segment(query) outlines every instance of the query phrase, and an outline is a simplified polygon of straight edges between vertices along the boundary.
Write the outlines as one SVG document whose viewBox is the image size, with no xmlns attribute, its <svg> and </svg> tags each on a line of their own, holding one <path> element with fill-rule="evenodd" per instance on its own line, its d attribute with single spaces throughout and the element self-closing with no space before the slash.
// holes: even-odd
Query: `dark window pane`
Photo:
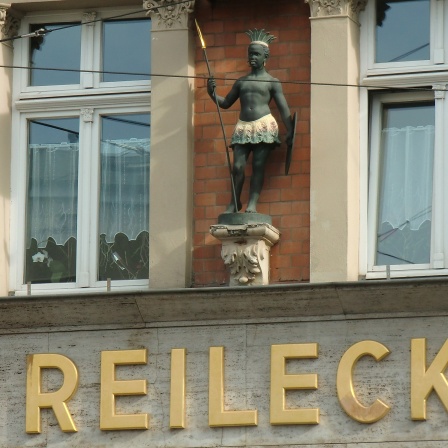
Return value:
<svg viewBox="0 0 448 448">
<path fill-rule="evenodd" d="M 135 20 L 123 20 L 105 21 L 103 24 L 103 72 L 103 81 L 108 82 L 149 80 L 151 71 L 150 60 L 150 41 L 151 21 L 148 19 L 137 19 Z M 126 73 L 138 73 L 138 75 L 131 75 Z"/>
<path fill-rule="evenodd" d="M 376 55 L 375 61 L 380 63 L 389 62 L 397 62 L 426 60 L 430 60 L 430 0 L 377 0 Z"/>
<path fill-rule="evenodd" d="M 30 86 L 36 86 L 80 84 L 80 73 L 81 33 L 81 26 L 73 26 L 68 28 L 51 32 L 43 36 L 30 39 Z M 39 29 L 54 30 L 57 28 L 75 24 L 68 24 L 61 23 L 57 24 L 34 24 L 30 27 L 30 31 L 33 32 Z M 43 70 L 38 68 L 50 68 L 56 70 Z"/>
<path fill-rule="evenodd" d="M 44 283 L 74 282 L 76 277 L 77 196 L 78 183 L 79 121 L 76 117 L 64 119 L 29 120 L 28 171 L 28 180 L 26 214 L 26 247 L 25 282 Z"/>
<path fill-rule="evenodd" d="M 150 114 L 127 114 L 127 115 L 102 116 L 101 149 L 101 172 L 99 226 L 99 258 L 98 277 L 100 281 L 109 278 L 114 280 L 147 279 L 149 274 L 149 174 L 150 152 Z"/>
<path fill-rule="evenodd" d="M 385 106 L 383 113 L 381 144 L 381 159 L 379 193 L 376 265 L 424 264 L 430 261 L 432 209 L 433 161 L 434 145 L 434 124 L 435 116 L 433 103 Z"/>
</svg>

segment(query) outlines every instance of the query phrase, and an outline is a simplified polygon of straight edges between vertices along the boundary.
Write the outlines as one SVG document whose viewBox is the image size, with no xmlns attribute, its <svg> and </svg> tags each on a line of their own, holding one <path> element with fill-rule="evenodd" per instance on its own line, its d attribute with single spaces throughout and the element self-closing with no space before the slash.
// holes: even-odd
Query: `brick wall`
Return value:
<svg viewBox="0 0 448 448">
<path fill-rule="evenodd" d="M 283 82 L 283 90 L 290 109 L 298 114 L 296 141 L 289 176 L 284 175 L 286 148 L 284 143 L 270 155 L 266 170 L 265 182 L 257 208 L 258 212 L 272 215 L 273 225 L 281 231 L 280 242 L 271 249 L 271 283 L 309 281 L 309 217 L 310 153 L 309 117 L 310 103 L 310 37 L 309 6 L 298 0 L 201 0 L 196 7 L 196 17 L 201 28 L 207 47 L 207 53 L 212 72 L 217 80 L 217 93 L 225 97 L 236 79 L 248 73 L 247 50 L 249 39 L 245 33 L 247 29 L 264 28 L 278 38 L 269 46 L 271 55 L 267 63 L 268 72 Z M 209 225 L 216 224 L 218 215 L 223 212 L 230 201 L 230 178 L 227 164 L 225 147 L 216 106 L 207 95 L 205 80 L 197 79 L 195 89 L 195 132 L 194 221 L 193 286 L 224 286 L 229 278 L 220 255 L 221 244 L 209 234 Z M 221 112 L 228 142 L 239 114 L 239 101 L 229 109 Z M 206 77 L 208 73 L 199 40 L 197 38 L 196 75 Z M 250 157 L 246 171 L 246 180 L 242 194 L 243 208 L 247 205 L 251 161 Z M 284 141 L 286 131 L 273 102 L 270 107 L 280 126 L 281 137 Z"/>
</svg>

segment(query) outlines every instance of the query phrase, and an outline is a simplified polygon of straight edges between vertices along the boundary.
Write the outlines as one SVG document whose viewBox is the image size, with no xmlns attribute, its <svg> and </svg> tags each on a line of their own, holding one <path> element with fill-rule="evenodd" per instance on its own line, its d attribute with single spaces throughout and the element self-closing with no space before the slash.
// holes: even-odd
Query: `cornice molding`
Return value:
<svg viewBox="0 0 448 448">
<path fill-rule="evenodd" d="M 65 294 L 57 296 L 48 295 L 25 297 L 0 297 L 0 328 L 3 334 L 46 331 L 55 332 L 63 329 L 140 328 L 194 325 L 203 325 L 270 322 L 301 322 L 321 320 L 340 320 L 435 316 L 448 316 L 448 281 L 446 277 L 417 279 L 383 280 L 336 283 L 273 285 L 254 287 L 190 288 L 165 290 L 95 292 L 87 291 L 82 294 Z"/>
<path fill-rule="evenodd" d="M 189 24 L 189 14 L 193 12 L 194 8 L 195 0 L 187 1 L 184 3 L 177 3 L 176 0 L 143 0 L 143 8 L 148 11 L 147 13 L 153 21 L 153 30 L 171 30 L 186 29 Z"/>
<path fill-rule="evenodd" d="M 310 5 L 311 18 L 318 18 L 336 16 L 342 16 L 349 17 L 358 23 L 358 15 L 365 7 L 367 3 L 367 0 L 306 0 L 304 1 Z"/>
<path fill-rule="evenodd" d="M 0 38 L 11 38 L 17 36 L 20 27 L 21 15 L 16 11 L 12 9 L 10 4 L 0 3 Z"/>
</svg>

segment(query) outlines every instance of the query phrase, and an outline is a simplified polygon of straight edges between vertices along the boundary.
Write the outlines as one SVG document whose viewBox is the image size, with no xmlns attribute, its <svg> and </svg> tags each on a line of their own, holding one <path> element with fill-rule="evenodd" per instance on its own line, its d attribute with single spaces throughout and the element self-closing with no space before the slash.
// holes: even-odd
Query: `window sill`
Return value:
<svg viewBox="0 0 448 448">
<path fill-rule="evenodd" d="M 437 84 L 446 84 L 446 73 L 447 65 L 437 66 L 432 70 L 417 70 L 414 72 L 402 72 L 390 70 L 370 70 L 366 72 L 362 78 L 361 85 L 365 87 L 378 88 L 409 87 L 418 87 Z"/>
<path fill-rule="evenodd" d="M 448 276 L 448 269 L 425 269 L 417 270 L 405 269 L 395 270 L 391 269 L 389 275 L 390 278 L 408 278 L 435 277 Z M 367 281 L 368 280 L 385 279 L 389 276 L 386 270 L 382 270 L 380 271 L 372 271 L 367 273 L 365 277 Z"/>
<path fill-rule="evenodd" d="M 107 291 L 107 286 L 106 284 L 98 286 L 94 287 L 77 288 L 72 285 L 66 287 L 66 288 L 58 286 L 51 289 L 46 286 L 45 290 L 42 286 L 40 289 L 31 287 L 31 294 L 28 294 L 27 289 L 17 290 L 10 295 L 13 296 L 19 297 L 48 296 L 75 295 L 104 294 L 108 294 L 111 292 L 124 293 L 146 291 L 148 290 L 148 283 L 144 284 L 141 280 L 139 283 L 136 282 L 132 284 L 120 285 L 114 284 L 114 282 L 111 283 L 110 291 Z"/>
</svg>

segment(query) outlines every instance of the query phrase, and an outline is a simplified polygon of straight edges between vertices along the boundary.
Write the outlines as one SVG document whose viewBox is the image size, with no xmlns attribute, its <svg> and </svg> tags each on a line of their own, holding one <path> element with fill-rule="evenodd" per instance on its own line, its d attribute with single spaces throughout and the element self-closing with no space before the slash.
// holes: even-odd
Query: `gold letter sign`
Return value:
<svg viewBox="0 0 448 448">
<path fill-rule="evenodd" d="M 171 349 L 171 372 L 170 395 L 170 428 L 185 428 L 185 410 L 186 376 L 186 349 Z"/>
<path fill-rule="evenodd" d="M 231 411 L 224 410 L 224 347 L 210 347 L 209 352 L 209 426 L 213 427 L 232 426 L 257 426 L 257 410 Z"/>
<path fill-rule="evenodd" d="M 271 386 L 270 409 L 270 424 L 275 425 L 300 424 L 319 424 L 319 409 L 285 409 L 286 390 L 313 389 L 317 389 L 317 374 L 297 374 L 299 375 L 286 374 L 286 361 L 289 359 L 318 358 L 318 344 L 314 343 L 307 344 L 293 344 L 271 345 Z"/>
<path fill-rule="evenodd" d="M 433 389 L 434 389 L 442 402 L 446 410 L 448 410 L 448 383 L 444 373 L 448 365 L 448 341 L 447 339 L 430 366 L 426 370 L 426 339 L 421 338 L 411 340 L 411 418 L 414 420 L 426 420 L 426 401 Z"/>
<path fill-rule="evenodd" d="M 41 433 L 41 429 L 40 408 L 52 408 L 62 431 L 67 432 L 76 432 L 77 430 L 69 411 L 66 402 L 75 394 L 78 384 L 78 372 L 74 363 L 68 358 L 62 355 L 56 354 L 36 354 L 27 356 L 27 381 L 26 404 L 26 433 Z M 41 369 L 58 369 L 62 372 L 64 379 L 63 384 L 60 389 L 54 392 L 43 393 L 41 390 Z"/>
<path fill-rule="evenodd" d="M 100 416 L 100 430 L 107 430 L 148 429 L 148 414 L 125 414 L 117 415 L 115 412 L 115 396 L 122 395 L 146 395 L 147 391 L 147 387 L 146 380 L 115 380 L 115 369 L 116 365 L 124 365 L 147 364 L 147 349 L 138 349 L 136 350 L 106 351 L 101 352 L 101 393 Z"/>
<path fill-rule="evenodd" d="M 362 423 L 373 423 L 381 419 L 389 412 L 390 408 L 378 398 L 370 407 L 363 406 L 356 397 L 353 386 L 353 371 L 356 364 L 359 359 L 364 356 L 372 356 L 376 361 L 380 361 L 391 352 L 382 344 L 376 341 L 366 340 L 353 345 L 345 352 L 340 361 L 337 374 L 337 386 L 338 398 L 341 406 L 350 417 Z"/>
</svg>

